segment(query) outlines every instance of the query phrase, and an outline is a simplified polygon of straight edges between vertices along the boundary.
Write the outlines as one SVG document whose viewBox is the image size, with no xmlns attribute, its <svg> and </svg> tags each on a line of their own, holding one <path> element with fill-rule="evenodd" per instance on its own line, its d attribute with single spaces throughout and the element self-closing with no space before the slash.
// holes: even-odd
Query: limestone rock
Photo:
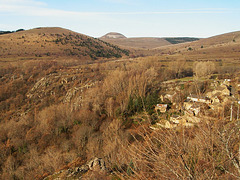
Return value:
<svg viewBox="0 0 240 180">
<path fill-rule="evenodd" d="M 98 175 L 106 173 L 107 175 L 108 171 L 104 161 L 102 158 L 94 158 L 85 164 L 81 166 L 74 167 L 70 167 L 67 169 L 61 170 L 58 172 L 56 172 L 53 174 L 44 178 L 44 180 L 55 180 L 60 179 L 58 180 L 67 179 L 88 179 L 88 175 L 93 173 L 88 172 L 90 171 L 97 174 Z"/>
<path fill-rule="evenodd" d="M 105 161 L 104 163 L 103 159 L 99 158 L 96 158 L 92 160 L 86 165 L 88 165 L 90 170 L 92 170 L 97 171 L 95 170 L 99 171 L 97 170 L 104 171 L 106 170 Z"/>
</svg>

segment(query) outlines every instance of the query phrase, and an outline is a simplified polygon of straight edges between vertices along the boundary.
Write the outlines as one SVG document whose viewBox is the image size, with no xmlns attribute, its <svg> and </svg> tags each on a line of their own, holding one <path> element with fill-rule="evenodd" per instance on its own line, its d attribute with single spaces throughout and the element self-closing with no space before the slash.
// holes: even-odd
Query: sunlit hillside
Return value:
<svg viewBox="0 0 240 180">
<path fill-rule="evenodd" d="M 38 28 L 34 29 L 7 34 L 1 35 L 0 38 L 0 58 L 19 57 L 55 57 L 70 56 L 75 57 L 82 60 L 90 59 L 94 60 L 98 58 L 117 58 L 128 55 L 128 51 L 121 49 L 116 46 L 94 38 L 62 28 Z"/>
</svg>

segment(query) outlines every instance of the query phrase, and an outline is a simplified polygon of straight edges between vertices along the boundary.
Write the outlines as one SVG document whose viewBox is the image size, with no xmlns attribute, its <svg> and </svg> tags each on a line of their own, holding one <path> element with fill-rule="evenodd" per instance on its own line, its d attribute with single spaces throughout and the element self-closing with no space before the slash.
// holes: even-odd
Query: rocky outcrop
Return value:
<svg viewBox="0 0 240 180">
<path fill-rule="evenodd" d="M 89 70 L 75 69 L 70 69 L 66 72 L 58 72 L 49 74 L 44 77 L 40 78 L 27 93 L 26 97 L 33 102 L 39 102 L 48 101 L 48 99 L 56 99 L 64 103 L 68 103 L 72 101 L 72 99 L 78 95 L 80 96 L 77 99 L 79 103 L 75 106 L 77 106 L 81 105 L 82 97 L 80 94 L 87 89 L 91 88 L 99 82 L 95 80 L 89 80 L 89 78 L 83 76 L 89 76 L 89 72 L 87 72 Z M 86 74 L 84 74 L 85 72 L 86 71 Z"/>
<path fill-rule="evenodd" d="M 63 101 L 65 103 L 72 101 L 71 100 L 76 94 L 78 92 L 80 88 L 79 87 L 75 87 L 70 89 L 67 91 L 67 92 Z"/>
<path fill-rule="evenodd" d="M 85 164 L 81 166 L 73 167 L 69 167 L 68 169 L 64 169 L 57 172 L 51 175 L 44 178 L 44 180 L 55 180 L 72 179 L 89 179 L 89 176 L 93 177 L 93 172 L 95 177 L 96 176 L 104 175 L 108 176 L 110 171 L 106 167 L 104 160 L 101 158 L 95 158 L 89 161 Z"/>
<path fill-rule="evenodd" d="M 27 94 L 27 98 L 42 98 L 43 96 L 50 95 L 54 94 L 54 93 L 53 89 L 56 88 L 58 82 L 62 75 L 60 74 L 56 74 L 54 73 L 41 78 L 42 79 L 38 80 L 32 88 Z"/>
<path fill-rule="evenodd" d="M 103 159 L 99 158 L 94 158 L 94 159 L 88 162 L 87 166 L 88 166 L 90 170 L 97 171 L 106 171 L 105 161 L 104 163 Z"/>
</svg>

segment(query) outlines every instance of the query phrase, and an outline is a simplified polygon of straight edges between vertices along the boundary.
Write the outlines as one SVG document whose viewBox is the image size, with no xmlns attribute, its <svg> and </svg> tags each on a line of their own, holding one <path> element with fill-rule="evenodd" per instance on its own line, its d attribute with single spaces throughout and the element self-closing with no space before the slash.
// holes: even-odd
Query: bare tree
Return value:
<svg viewBox="0 0 240 180">
<path fill-rule="evenodd" d="M 215 64 L 213 62 L 209 61 L 205 62 L 197 62 L 195 63 L 193 68 L 194 70 L 195 76 L 200 77 L 206 76 L 212 74 L 215 70 Z"/>
</svg>

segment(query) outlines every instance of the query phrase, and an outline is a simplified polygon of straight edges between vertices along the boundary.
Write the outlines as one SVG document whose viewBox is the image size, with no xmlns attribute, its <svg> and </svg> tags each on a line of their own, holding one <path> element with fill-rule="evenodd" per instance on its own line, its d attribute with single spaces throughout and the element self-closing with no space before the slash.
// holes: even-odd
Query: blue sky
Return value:
<svg viewBox="0 0 240 180">
<path fill-rule="evenodd" d="M 185 36 L 198 37 L 208 37 L 228 32 L 236 31 L 240 31 L 240 0 L 151 0 L 0 0 L 0 30 L 15 30 L 20 28 L 29 29 L 37 27 L 63 27 L 81 33 L 95 37 L 99 37 L 109 32 L 119 32 L 128 37 L 181 37 Z"/>
</svg>

